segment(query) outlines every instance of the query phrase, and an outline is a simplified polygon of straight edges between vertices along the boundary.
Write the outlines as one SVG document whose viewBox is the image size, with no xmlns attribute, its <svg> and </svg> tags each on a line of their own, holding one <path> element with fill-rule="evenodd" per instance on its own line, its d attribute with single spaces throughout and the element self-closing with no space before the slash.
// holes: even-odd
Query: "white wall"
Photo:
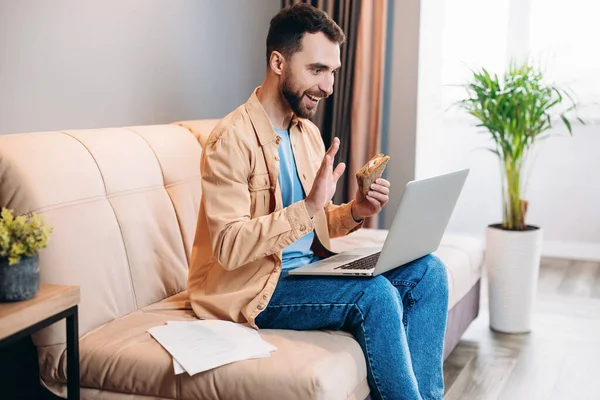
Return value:
<svg viewBox="0 0 600 400">
<path fill-rule="evenodd" d="M 519 43 L 506 22 L 519 20 L 508 12 L 509 1 L 475 0 L 422 0 L 422 9 L 420 53 L 416 177 L 424 177 L 466 167 L 472 168 L 470 175 L 449 225 L 448 231 L 476 235 L 484 240 L 485 226 L 502 221 L 499 164 L 495 155 L 479 148 L 492 146 L 489 136 L 474 126 L 476 121 L 444 108 L 453 93 L 441 85 L 446 82 L 443 70 L 449 58 L 463 58 L 467 61 L 480 60 L 483 65 L 503 68 L 507 54 L 522 53 L 522 49 L 511 47 L 513 43 Z M 600 259 L 600 156 L 600 125 L 590 126 L 575 126 L 573 137 L 565 136 L 566 128 L 558 127 L 552 132 L 563 136 L 548 139 L 537 146 L 529 170 L 529 182 L 524 198 L 529 201 L 528 223 L 542 227 L 544 231 L 544 255 L 580 259 Z M 445 19 L 452 11 L 447 9 L 458 1 L 480 3 L 482 15 L 494 15 L 495 19 L 473 18 L 472 24 L 464 27 L 464 31 L 448 30 Z"/>
<path fill-rule="evenodd" d="M 265 41 L 270 19 L 280 8 L 280 0 L 231 0 L 223 1 L 201 0 L 111 0 L 95 1 L 53 0 L 0 0 L 0 133 L 6 133 L 163 123 L 180 120 L 223 116 L 245 101 L 264 76 L 265 64 Z"/>
</svg>

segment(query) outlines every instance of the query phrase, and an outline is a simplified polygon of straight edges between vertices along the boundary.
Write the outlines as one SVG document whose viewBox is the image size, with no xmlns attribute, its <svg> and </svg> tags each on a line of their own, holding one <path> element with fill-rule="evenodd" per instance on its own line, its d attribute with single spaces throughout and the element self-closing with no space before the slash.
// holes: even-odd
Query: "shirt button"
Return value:
<svg viewBox="0 0 600 400">
<path fill-rule="evenodd" d="M 301 227 L 299 228 L 301 232 L 304 232 L 306 230 L 306 226 L 303 224 L 299 226 Z"/>
<path fill-rule="evenodd" d="M 282 139 L 280 136 L 277 136 L 276 141 L 277 144 L 281 144 L 280 143 Z"/>
<path fill-rule="evenodd" d="M 264 304 L 260 303 L 262 304 L 258 304 L 257 309 L 259 310 L 263 310 L 265 308 Z"/>
<path fill-rule="evenodd" d="M 277 162 L 278 161 L 280 160 L 279 156 L 275 156 L 274 158 Z"/>
<path fill-rule="evenodd" d="M 265 300 L 269 299 L 268 298 L 268 295 L 267 294 L 263 294 L 262 298 Z"/>
</svg>

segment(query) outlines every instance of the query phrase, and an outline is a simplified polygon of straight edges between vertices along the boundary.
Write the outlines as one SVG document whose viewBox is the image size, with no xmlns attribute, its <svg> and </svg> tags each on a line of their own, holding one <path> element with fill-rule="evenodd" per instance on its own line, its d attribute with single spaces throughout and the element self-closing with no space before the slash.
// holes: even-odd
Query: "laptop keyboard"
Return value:
<svg viewBox="0 0 600 400">
<path fill-rule="evenodd" d="M 349 270 L 369 270 L 374 268 L 381 253 L 382 252 L 378 252 L 363 258 L 355 260 L 351 262 L 334 268 L 334 269 Z"/>
</svg>

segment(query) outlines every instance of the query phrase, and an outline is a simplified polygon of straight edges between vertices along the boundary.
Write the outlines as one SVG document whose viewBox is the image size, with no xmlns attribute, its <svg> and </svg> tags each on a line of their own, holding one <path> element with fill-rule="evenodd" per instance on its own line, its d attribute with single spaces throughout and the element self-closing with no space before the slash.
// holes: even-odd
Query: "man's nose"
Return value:
<svg viewBox="0 0 600 400">
<path fill-rule="evenodd" d="M 324 78 L 321 82 L 318 88 L 329 96 L 333 93 L 334 75 L 332 74 L 325 74 Z"/>
</svg>

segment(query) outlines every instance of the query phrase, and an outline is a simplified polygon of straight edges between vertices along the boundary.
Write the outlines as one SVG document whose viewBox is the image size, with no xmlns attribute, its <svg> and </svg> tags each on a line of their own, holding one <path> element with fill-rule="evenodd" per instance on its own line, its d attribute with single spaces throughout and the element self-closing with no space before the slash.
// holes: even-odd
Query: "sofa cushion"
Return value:
<svg viewBox="0 0 600 400">
<path fill-rule="evenodd" d="M 201 120 L 192 120 L 175 122 L 174 124 L 184 127 L 188 129 L 194 134 L 201 145 L 204 146 L 205 143 L 212 131 L 216 126 L 219 123 L 220 119 L 205 119 Z"/>
<path fill-rule="evenodd" d="M 189 130 L 175 125 L 162 125 L 73 131 L 0 135 L 0 206 L 14 208 L 18 214 L 37 210 L 54 229 L 47 248 L 40 253 L 40 279 L 42 283 L 77 285 L 81 287 L 80 320 L 79 328 L 82 335 L 107 322 L 186 289 L 188 266 L 201 196 L 200 173 L 201 146 Z M 36 346 L 47 346 L 65 342 L 64 328 L 59 323 L 34 335 Z"/>
<path fill-rule="evenodd" d="M 193 320 L 194 316 L 189 304 L 186 291 L 111 322 L 83 336 L 80 341 L 81 373 L 81 384 L 83 388 L 93 388 L 109 391 L 172 399 L 239 399 L 244 398 L 279 399 L 364 399 L 368 393 L 365 360 L 358 344 L 349 334 L 321 331 L 259 330 L 261 337 L 278 348 L 267 358 L 247 360 L 230 364 L 192 376 L 185 374 L 174 376 L 172 358 L 145 330 L 164 324 L 170 320 Z M 63 367 L 56 376 L 44 376 L 45 383 L 57 393 L 61 393 L 65 385 L 51 382 L 65 382 L 65 371 Z"/>
<path fill-rule="evenodd" d="M 482 241 L 470 236 L 446 233 L 443 237 L 440 246 L 433 254 L 440 258 L 446 264 L 449 286 L 449 308 L 453 307 L 468 292 L 481 276 L 481 267 L 484 255 L 484 249 Z M 383 246 L 388 230 L 368 229 L 364 228 L 354 232 L 344 237 L 332 239 L 332 250 L 338 252 L 359 247 Z"/>
<path fill-rule="evenodd" d="M 145 331 L 151 327 L 161 325 L 170 320 L 195 320 L 186 291 L 161 301 L 156 302 L 126 316 L 106 324 L 82 337 L 80 344 L 82 386 L 97 394 L 96 390 L 103 390 L 109 393 L 123 393 L 169 399 L 173 398 L 232 399 L 243 398 L 282 399 L 364 399 L 369 391 L 367 382 L 364 356 L 357 342 L 348 334 L 341 332 L 319 331 L 259 330 L 260 335 L 278 348 L 269 358 L 242 361 L 189 377 L 186 373 L 175 377 L 171 356 Z M 483 254 L 482 243 L 476 239 L 459 235 L 446 234 L 436 254 L 447 266 L 450 289 L 450 308 L 463 297 L 479 278 Z M 65 368 L 65 352 L 56 353 L 52 347 L 40 349 L 42 365 L 60 365 L 61 369 L 56 369 L 42 368 L 44 382 L 53 391 L 64 394 Z M 334 250 L 339 251 L 358 246 L 382 245 L 388 232 L 384 230 L 362 229 L 345 237 L 333 240 Z"/>
<path fill-rule="evenodd" d="M 128 128 L 138 134 L 147 142 L 154 153 L 162 172 L 163 184 L 173 206 L 183 241 L 187 263 L 186 264 L 186 277 L 194 239 L 198 210 L 200 205 L 201 191 L 200 159 L 202 147 L 195 142 L 193 135 L 189 135 L 187 131 L 172 125 L 163 125 L 159 126 L 140 126 Z"/>
</svg>

